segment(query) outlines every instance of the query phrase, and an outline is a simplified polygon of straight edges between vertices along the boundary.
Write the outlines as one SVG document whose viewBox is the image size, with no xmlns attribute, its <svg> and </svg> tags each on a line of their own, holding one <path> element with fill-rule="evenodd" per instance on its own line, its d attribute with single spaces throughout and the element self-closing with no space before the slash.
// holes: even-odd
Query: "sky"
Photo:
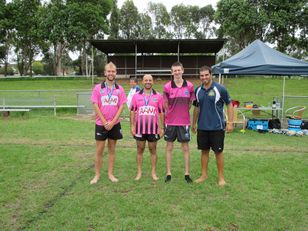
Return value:
<svg viewBox="0 0 308 231">
<path fill-rule="evenodd" d="M 134 3 L 137 7 L 139 11 L 139 13 L 144 12 L 149 2 L 158 3 L 163 3 L 166 7 L 169 12 L 173 6 L 176 5 L 180 4 L 189 5 L 196 5 L 200 7 L 200 8 L 210 4 L 214 7 L 212 8 L 216 8 L 216 2 L 217 4 L 218 0 L 188 0 L 190 1 L 184 0 L 169 0 L 165 1 L 161 0 L 133 0 Z M 118 0 L 118 8 L 122 8 L 121 7 L 126 0 Z"/>
</svg>

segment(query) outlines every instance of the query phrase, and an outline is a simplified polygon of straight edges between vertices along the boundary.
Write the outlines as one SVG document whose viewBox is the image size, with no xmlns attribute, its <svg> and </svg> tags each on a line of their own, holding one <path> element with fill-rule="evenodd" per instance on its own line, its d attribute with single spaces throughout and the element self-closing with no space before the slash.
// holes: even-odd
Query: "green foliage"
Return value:
<svg viewBox="0 0 308 231">
<path fill-rule="evenodd" d="M 171 33 L 167 29 L 170 24 L 170 16 L 164 4 L 162 3 L 157 3 L 149 2 L 148 7 L 148 13 L 152 19 L 153 34 L 153 38 L 154 37 L 158 39 L 167 39 L 172 37 Z"/>
<path fill-rule="evenodd" d="M 222 0 L 217 3 L 217 10 L 215 13 L 215 18 L 217 23 L 221 25 L 217 32 L 220 37 L 225 37 L 229 39 L 228 47 L 232 54 L 233 54 L 244 48 L 253 41 L 258 38 L 264 38 L 263 29 L 265 26 L 265 17 L 264 12 L 256 3 L 252 1 L 242 0 L 236 0 L 232 1 L 228 0 Z"/>
<path fill-rule="evenodd" d="M 138 29 L 138 38 L 147 39 L 153 39 L 154 37 L 152 31 L 152 23 L 151 18 L 148 14 L 144 13 L 140 13 L 142 14 L 139 14 Z"/>
<path fill-rule="evenodd" d="M 99 33 L 108 33 L 109 31 L 107 19 L 107 15 L 110 13 L 112 5 L 112 0 L 98 0 L 90 2 L 88 1 L 84 1 L 70 0 L 67 5 L 68 20 L 67 37 L 71 47 L 75 48 L 76 50 L 80 50 L 81 56 L 81 71 L 83 75 L 87 74 L 86 64 L 87 60 L 86 57 L 89 49 L 89 45 L 87 41 L 90 39 L 94 39 L 95 35 Z"/>
<path fill-rule="evenodd" d="M 135 6 L 133 1 L 131 0 L 126 0 L 123 4 L 120 10 L 120 26 L 119 26 L 121 33 L 121 37 L 124 39 L 136 39 L 138 36 L 138 26 L 139 16 L 137 7 Z"/>
<path fill-rule="evenodd" d="M 16 51 L 18 66 L 19 71 L 21 75 L 29 74 L 32 75 L 32 64 L 34 56 L 39 53 L 39 47 L 40 39 L 38 27 L 39 21 L 38 12 L 41 5 L 39 0 L 30 0 L 26 1 L 22 0 L 13 0 L 10 10 L 12 11 L 15 32 L 14 37 L 14 46 L 16 47 Z"/>
<path fill-rule="evenodd" d="M 307 57 L 307 52 L 304 46 L 307 45 L 307 19 L 308 15 L 307 10 L 307 1 L 303 0 L 290 1 L 286 0 L 281 1 L 279 0 L 258 1 L 244 0 L 220 0 L 217 4 L 217 9 L 215 13 L 215 21 L 220 26 L 217 32 L 219 37 L 223 37 L 228 39 L 226 46 L 232 55 L 245 47 L 250 43 L 256 39 L 260 39 L 272 43 L 277 43 L 277 49 L 282 52 L 299 57 Z"/>
<path fill-rule="evenodd" d="M 33 65 L 32 68 L 33 71 L 35 75 L 40 75 L 44 74 L 44 69 L 43 65 L 41 61 L 34 61 L 32 65 Z"/>
<path fill-rule="evenodd" d="M 0 67 L 0 75 L 14 75 L 15 73 L 14 68 L 9 66 L 9 68 L 8 66 L 6 71 L 5 72 L 5 67 Z"/>
<path fill-rule="evenodd" d="M 117 6 L 117 0 L 113 0 L 113 4 L 111 12 L 110 21 L 110 34 L 108 38 L 109 39 L 118 39 L 119 37 L 119 32 L 120 16 L 120 12 Z"/>
</svg>

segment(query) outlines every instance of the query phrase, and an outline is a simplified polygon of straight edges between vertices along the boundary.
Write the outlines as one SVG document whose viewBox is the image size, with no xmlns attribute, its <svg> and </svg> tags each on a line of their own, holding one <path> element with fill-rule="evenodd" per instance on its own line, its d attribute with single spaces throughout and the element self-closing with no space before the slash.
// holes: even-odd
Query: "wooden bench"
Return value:
<svg viewBox="0 0 308 231">
<path fill-rule="evenodd" d="M 4 117 L 8 117 L 10 114 L 10 112 L 22 112 L 22 117 L 26 111 L 27 112 L 28 112 L 32 109 L 26 108 L 0 108 L 0 112 L 2 112 L 3 116 Z"/>
<path fill-rule="evenodd" d="M 0 108 L 0 112 L 10 112 L 14 111 L 21 112 L 28 112 L 32 109 L 20 108 Z"/>
<path fill-rule="evenodd" d="M 0 107 L 2 110 L 3 111 L 25 111 L 23 112 L 29 111 L 32 109 L 54 109 L 54 114 L 56 117 L 56 110 L 62 108 L 83 108 L 86 106 L 84 105 L 5 105 L 2 109 L 0 105 Z"/>
</svg>

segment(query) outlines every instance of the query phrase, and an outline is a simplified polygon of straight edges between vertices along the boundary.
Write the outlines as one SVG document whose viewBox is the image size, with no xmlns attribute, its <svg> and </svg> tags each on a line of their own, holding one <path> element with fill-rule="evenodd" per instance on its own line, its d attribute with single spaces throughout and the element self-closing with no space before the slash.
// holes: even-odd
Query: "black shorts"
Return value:
<svg viewBox="0 0 308 231">
<path fill-rule="evenodd" d="M 141 141 L 156 142 L 160 139 L 160 135 L 158 134 L 137 134 L 134 137 L 137 141 Z"/>
<path fill-rule="evenodd" d="M 169 142 L 174 142 L 177 138 L 177 141 L 182 143 L 189 142 L 190 140 L 190 126 L 178 126 L 166 125 L 164 139 Z"/>
<path fill-rule="evenodd" d="M 117 125 L 116 123 L 110 131 L 106 130 L 104 126 L 98 125 L 96 123 L 95 132 L 95 140 L 98 140 L 103 141 L 107 139 L 108 138 L 114 140 L 118 140 L 123 138 L 122 132 L 121 129 L 121 125 L 119 122 Z"/>
<path fill-rule="evenodd" d="M 219 153 L 223 151 L 224 147 L 224 142 L 225 132 L 224 130 L 214 131 L 210 131 L 198 130 L 197 133 L 197 139 L 198 149 L 203 150 L 208 150 L 211 148 L 215 153 Z"/>
</svg>

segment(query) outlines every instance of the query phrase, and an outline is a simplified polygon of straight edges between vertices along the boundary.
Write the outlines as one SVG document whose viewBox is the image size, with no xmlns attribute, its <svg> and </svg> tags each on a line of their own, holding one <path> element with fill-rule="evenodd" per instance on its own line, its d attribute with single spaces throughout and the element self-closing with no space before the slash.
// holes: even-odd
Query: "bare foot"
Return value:
<svg viewBox="0 0 308 231">
<path fill-rule="evenodd" d="M 159 179 L 156 174 L 152 174 L 152 179 L 155 181 L 159 180 Z"/>
<path fill-rule="evenodd" d="M 96 184 L 100 177 L 99 176 L 95 176 L 90 182 L 91 186 L 93 184 Z"/>
<path fill-rule="evenodd" d="M 221 180 L 219 180 L 218 185 L 222 187 L 226 184 L 225 180 L 223 179 Z"/>
<path fill-rule="evenodd" d="M 201 183 L 205 181 L 208 177 L 206 176 L 202 176 L 196 180 L 195 179 L 195 183 Z"/>
<path fill-rule="evenodd" d="M 118 182 L 118 179 L 112 175 L 110 175 L 109 178 L 110 181 L 114 183 Z"/>
<path fill-rule="evenodd" d="M 138 172 L 135 178 L 136 181 L 140 180 L 142 175 L 142 173 L 140 172 Z"/>
</svg>

